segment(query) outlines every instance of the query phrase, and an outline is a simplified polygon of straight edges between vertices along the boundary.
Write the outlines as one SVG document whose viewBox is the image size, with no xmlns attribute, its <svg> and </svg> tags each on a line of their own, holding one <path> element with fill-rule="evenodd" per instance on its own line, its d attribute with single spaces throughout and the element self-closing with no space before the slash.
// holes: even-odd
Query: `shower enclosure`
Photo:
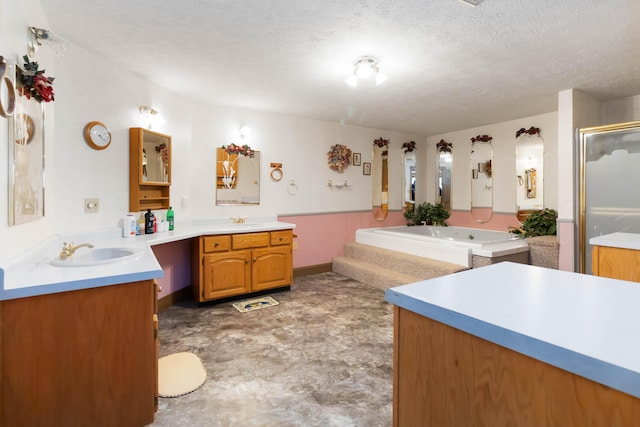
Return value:
<svg viewBox="0 0 640 427">
<path fill-rule="evenodd" d="M 589 242 L 590 238 L 617 232 L 640 233 L 640 121 L 621 124 L 581 129 L 579 133 L 579 200 L 578 212 L 579 224 L 578 272 L 592 274 L 592 248 Z"/>
</svg>

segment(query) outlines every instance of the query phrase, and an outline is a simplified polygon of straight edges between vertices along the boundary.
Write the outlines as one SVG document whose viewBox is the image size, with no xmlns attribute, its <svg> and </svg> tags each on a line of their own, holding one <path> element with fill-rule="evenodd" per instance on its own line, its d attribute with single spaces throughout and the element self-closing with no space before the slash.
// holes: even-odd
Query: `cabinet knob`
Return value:
<svg viewBox="0 0 640 427">
<path fill-rule="evenodd" d="M 283 239 L 283 237 L 281 237 L 280 236 L 279 241 L 282 241 Z"/>
<path fill-rule="evenodd" d="M 214 245 L 214 247 L 218 247 L 220 244 L 220 242 L 216 241 Z"/>
<path fill-rule="evenodd" d="M 254 264 L 257 260 L 257 258 L 253 258 L 253 259 Z"/>
</svg>

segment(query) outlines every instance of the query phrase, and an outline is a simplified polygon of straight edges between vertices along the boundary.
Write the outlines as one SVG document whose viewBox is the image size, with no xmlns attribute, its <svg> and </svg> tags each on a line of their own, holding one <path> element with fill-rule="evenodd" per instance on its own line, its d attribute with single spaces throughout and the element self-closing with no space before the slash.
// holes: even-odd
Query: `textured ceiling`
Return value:
<svg viewBox="0 0 640 427">
<path fill-rule="evenodd" d="M 186 96 L 221 105 L 288 114 L 348 124 L 430 135 L 555 111 L 558 91 L 575 88 L 603 101 L 640 93 L 640 2 L 636 0 L 485 0 L 477 8 L 456 0 L 41 0 L 54 33 L 112 60 L 114 64 L 145 76 L 154 82 Z M 389 79 L 384 85 L 350 88 L 344 83 L 357 57 L 374 56 Z"/>
</svg>

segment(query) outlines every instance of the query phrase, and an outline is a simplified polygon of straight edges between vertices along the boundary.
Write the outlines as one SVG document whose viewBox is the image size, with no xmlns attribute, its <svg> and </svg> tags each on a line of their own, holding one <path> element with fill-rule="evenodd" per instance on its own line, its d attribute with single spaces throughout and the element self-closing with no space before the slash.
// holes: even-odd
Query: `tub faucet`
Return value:
<svg viewBox="0 0 640 427">
<path fill-rule="evenodd" d="M 72 241 L 71 243 L 64 242 L 63 247 L 61 251 L 59 256 L 61 260 L 67 260 L 72 258 L 76 250 L 83 247 L 93 248 L 95 246 L 89 243 L 85 243 L 75 246 Z"/>
</svg>

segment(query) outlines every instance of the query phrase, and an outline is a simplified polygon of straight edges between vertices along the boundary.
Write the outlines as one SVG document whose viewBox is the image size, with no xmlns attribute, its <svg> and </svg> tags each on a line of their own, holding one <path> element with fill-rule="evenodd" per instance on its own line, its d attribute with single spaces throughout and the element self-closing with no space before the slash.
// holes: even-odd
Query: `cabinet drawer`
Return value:
<svg viewBox="0 0 640 427">
<path fill-rule="evenodd" d="M 219 236 L 212 236 L 204 237 L 204 243 L 203 250 L 205 253 L 214 252 L 228 251 L 231 247 L 231 236 L 227 235 L 221 235 Z"/>
<path fill-rule="evenodd" d="M 240 249 L 260 247 L 269 246 L 269 232 L 263 233 L 237 234 L 232 235 L 232 245 L 233 249 Z"/>
<path fill-rule="evenodd" d="M 286 245 L 292 243 L 292 231 L 287 230 L 285 231 L 279 231 L 271 232 L 270 243 L 272 246 L 277 245 Z"/>
</svg>

